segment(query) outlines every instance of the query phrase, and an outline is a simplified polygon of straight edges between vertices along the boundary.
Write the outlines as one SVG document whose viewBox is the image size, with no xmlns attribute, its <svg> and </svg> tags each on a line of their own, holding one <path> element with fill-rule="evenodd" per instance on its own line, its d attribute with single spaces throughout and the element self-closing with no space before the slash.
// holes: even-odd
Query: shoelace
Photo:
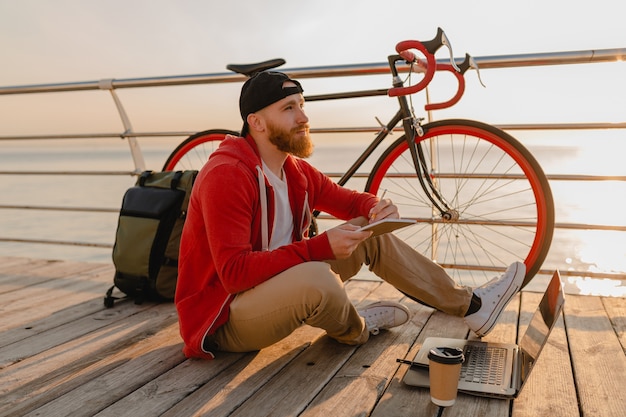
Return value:
<svg viewBox="0 0 626 417">
<path fill-rule="evenodd" d="M 477 289 L 482 293 L 486 293 L 490 292 L 495 288 L 503 284 L 503 282 L 502 281 L 496 282 L 498 281 L 500 277 L 496 276 L 497 277 L 494 277 L 490 280 L 484 285 Z"/>
<path fill-rule="evenodd" d="M 390 317 L 384 318 L 389 315 L 389 312 L 382 311 L 377 313 L 375 309 L 373 312 L 368 312 L 364 317 L 366 324 L 367 328 L 372 335 L 378 335 L 380 331 L 380 327 L 384 328 L 390 324 Z"/>
</svg>

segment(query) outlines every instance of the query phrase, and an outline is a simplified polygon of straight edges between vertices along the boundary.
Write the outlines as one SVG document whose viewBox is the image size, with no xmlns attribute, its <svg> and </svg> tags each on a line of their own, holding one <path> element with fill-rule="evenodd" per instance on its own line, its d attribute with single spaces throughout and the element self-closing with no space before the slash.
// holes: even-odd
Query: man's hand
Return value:
<svg viewBox="0 0 626 417">
<path fill-rule="evenodd" d="M 349 257 L 360 243 L 371 236 L 372 232 L 368 231 L 356 232 L 360 227 L 356 225 L 348 223 L 344 223 L 326 231 L 329 242 L 336 259 L 345 259 Z"/>
<path fill-rule="evenodd" d="M 400 218 L 398 208 L 393 203 L 390 199 L 382 199 L 369 211 L 369 223 L 370 223 L 387 218 Z"/>
</svg>

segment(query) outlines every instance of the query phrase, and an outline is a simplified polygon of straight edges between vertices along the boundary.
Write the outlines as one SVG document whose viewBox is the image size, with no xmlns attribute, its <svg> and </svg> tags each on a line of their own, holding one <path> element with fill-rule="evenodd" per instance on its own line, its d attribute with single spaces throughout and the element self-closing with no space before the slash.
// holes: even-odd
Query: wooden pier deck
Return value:
<svg viewBox="0 0 626 417">
<path fill-rule="evenodd" d="M 109 264 L 84 263 L 0 257 L 0 416 L 157 416 L 353 416 L 395 417 L 436 415 L 427 390 L 405 386 L 401 380 L 408 366 L 397 364 L 395 358 L 412 358 L 427 336 L 466 337 L 468 332 L 462 320 L 447 316 L 410 301 L 404 300 L 414 313 L 411 322 L 371 338 L 367 344 L 358 348 L 341 345 L 324 336 L 323 331 L 304 326 L 282 342 L 259 352 L 246 354 L 220 353 L 214 361 L 187 360 L 182 354 L 176 313 L 173 304 L 135 304 L 125 301 L 105 310 L 102 297 L 112 281 L 113 267 Z M 479 398 L 460 393 L 456 404 L 445 411 L 444 416 L 551 416 L 626 416 L 626 298 L 566 295 L 565 310 L 521 395 L 515 401 Z M 525 291 L 509 305 L 498 325 L 486 339 L 514 342 L 538 303 L 541 294 Z M 351 280 L 346 287 L 355 304 L 381 299 L 403 300 L 400 292 L 376 280 Z"/>
</svg>

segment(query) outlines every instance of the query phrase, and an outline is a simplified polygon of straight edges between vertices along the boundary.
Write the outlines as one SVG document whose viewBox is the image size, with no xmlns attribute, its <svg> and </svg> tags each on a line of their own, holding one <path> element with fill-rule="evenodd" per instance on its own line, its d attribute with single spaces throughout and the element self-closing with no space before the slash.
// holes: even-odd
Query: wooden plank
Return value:
<svg viewBox="0 0 626 417">
<path fill-rule="evenodd" d="M 129 301 L 118 305 L 111 309 L 104 309 L 100 302 L 99 308 L 95 313 L 73 320 L 69 320 L 58 326 L 0 348 L 0 370 L 12 364 L 44 352 L 55 347 L 71 342 L 100 329 L 107 330 L 107 326 L 117 323 L 122 326 L 129 317 L 136 316 L 127 324 L 133 327 L 133 320 L 144 320 L 143 316 L 137 314 L 155 306 L 148 303 L 138 306 Z M 172 307 L 164 307 L 170 311 Z"/>
<path fill-rule="evenodd" d="M 162 417 L 193 416 L 208 416 L 215 417 L 228 416 L 258 390 L 290 364 L 292 360 L 310 346 L 311 342 L 324 335 L 323 330 L 304 325 L 287 338 L 280 342 L 256 353 L 250 353 L 243 357 L 231 366 L 226 367 L 223 372 L 219 372 L 204 385 L 175 405 L 168 405 L 169 410 Z M 233 354 L 220 353 L 218 358 L 213 361 L 192 361 L 198 366 L 206 367 L 216 366 Z M 116 416 L 114 413 L 105 415 Z"/>
<path fill-rule="evenodd" d="M 12 263 L 6 266 L 3 265 L 0 274 L 0 294 L 12 291 L 18 288 L 22 288 L 29 285 L 40 282 L 49 278 L 42 275 L 41 271 L 45 271 L 54 263 L 51 261 L 40 259 L 30 259 L 24 258 L 24 263 Z M 61 261 L 53 261 L 57 262 Z"/>
<path fill-rule="evenodd" d="M 32 285 L 40 284 L 47 281 L 52 281 L 63 278 L 67 276 L 99 268 L 107 264 L 64 261 L 56 261 L 35 259 L 23 264 L 13 265 L 12 267 L 2 268 L 2 273 L 0 273 L 0 294 L 10 292 L 16 289 Z"/>
<path fill-rule="evenodd" d="M 357 347 L 340 344 L 328 337 L 324 336 L 298 356 L 281 372 L 253 394 L 250 398 L 232 413 L 232 417 L 245 417 L 254 415 L 273 416 L 280 417 L 298 415 L 329 380 L 341 367 Z"/>
<path fill-rule="evenodd" d="M 583 416 L 608 416 L 623 417 L 626 409 L 626 358 L 622 347 L 617 338 L 601 299 L 597 297 L 587 296 L 569 295 L 565 304 L 565 322 L 578 388 L 580 405 Z"/>
<path fill-rule="evenodd" d="M 618 339 L 625 353 L 626 353 L 626 298 L 622 297 L 604 297 L 602 301 Z"/>
<path fill-rule="evenodd" d="M 7 271 L 15 266 L 20 266 L 28 264 L 37 260 L 29 258 L 24 257 L 6 256 L 0 256 L 0 260 L 2 267 L 2 272 L 0 272 L 0 281 L 5 274 L 4 271 Z"/>
<path fill-rule="evenodd" d="M 74 285 L 80 284 L 86 280 L 93 281 L 93 277 L 104 274 L 105 272 L 109 274 L 108 280 L 112 286 L 113 280 L 113 266 L 105 264 L 70 264 L 66 266 L 62 264 L 52 264 L 48 266 L 40 266 L 34 270 L 27 267 L 19 274 L 12 274 L 12 281 L 2 284 L 6 287 L 11 286 L 11 291 L 5 291 L 0 294 L 0 299 L 7 305 L 14 303 L 20 300 L 26 300 L 39 296 L 47 290 L 61 290 L 65 288 L 72 289 Z M 104 278 L 98 282 L 105 283 Z"/>
<path fill-rule="evenodd" d="M 65 271 L 65 278 L 58 278 L 54 280 L 49 280 L 11 292 L 0 295 L 0 301 L 3 307 L 0 313 L 0 331 L 19 326 L 30 327 L 28 323 L 45 317 L 65 306 L 70 305 L 90 299 L 96 296 L 103 298 L 107 288 L 106 284 L 112 281 L 112 268 L 103 264 L 94 269 L 78 272 L 70 270 Z M 36 309 L 30 308 L 34 305 L 40 306 Z"/>
<path fill-rule="evenodd" d="M 110 367 L 107 372 L 91 378 L 70 391 L 47 402 L 27 415 L 48 416 L 91 416 L 132 392 L 176 366 L 185 360 L 182 350 L 182 343 L 179 336 L 178 323 L 173 323 L 149 337 L 134 344 L 130 348 L 108 358 Z M 96 367 L 101 368 L 101 364 L 95 364 Z"/>
<path fill-rule="evenodd" d="M 129 304 L 125 308 L 141 310 L 137 313 L 120 320 L 107 315 L 93 318 L 93 322 L 103 320 L 107 325 L 78 337 L 72 338 L 71 329 L 66 329 L 64 337 L 71 341 L 20 361 L 2 370 L 0 382 L 0 392 L 4 393 L 0 401 L 0 415 L 18 415 L 27 410 L 32 410 L 85 384 L 114 368 L 119 366 L 148 350 L 158 350 L 156 345 L 141 342 L 168 325 L 176 327 L 169 332 L 169 339 L 180 344 L 180 339 L 177 333 L 177 317 L 172 304 L 162 304 L 149 308 Z M 109 392 L 100 391 L 101 396 L 108 398 Z M 138 349 L 132 344 L 139 342 Z"/>
<path fill-rule="evenodd" d="M 562 316 L 557 322 L 533 370 L 520 395 L 513 403 L 512 417 L 561 416 L 579 416 L 578 403 L 569 353 L 567 340 Z M 537 306 L 543 294 L 524 292 L 522 296 L 522 305 L 520 317 L 520 337 L 524 333 Z M 541 401 L 536 400 L 541 397 Z"/>
<path fill-rule="evenodd" d="M 0 352 L 2 347 L 6 346 L 40 334 L 53 329 L 57 329 L 62 326 L 90 315 L 103 310 L 103 299 L 100 297 L 68 306 L 57 311 L 53 311 L 49 315 L 20 326 L 3 331 L 0 335 Z M 75 337 L 76 335 L 69 334 L 68 337 Z M 0 353 L 0 359 L 2 354 Z"/>
</svg>

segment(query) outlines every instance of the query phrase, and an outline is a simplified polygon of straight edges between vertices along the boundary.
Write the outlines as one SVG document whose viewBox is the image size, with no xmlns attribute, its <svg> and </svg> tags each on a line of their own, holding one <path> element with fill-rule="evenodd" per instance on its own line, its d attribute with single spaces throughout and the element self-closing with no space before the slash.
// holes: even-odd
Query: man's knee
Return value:
<svg viewBox="0 0 626 417">
<path fill-rule="evenodd" d="M 299 265 L 296 272 L 293 277 L 294 282 L 299 288 L 303 296 L 309 300 L 309 302 L 313 301 L 319 305 L 334 299 L 345 299 L 346 297 L 344 286 L 340 278 L 332 271 L 327 263 L 323 262 L 309 262 Z"/>
</svg>

